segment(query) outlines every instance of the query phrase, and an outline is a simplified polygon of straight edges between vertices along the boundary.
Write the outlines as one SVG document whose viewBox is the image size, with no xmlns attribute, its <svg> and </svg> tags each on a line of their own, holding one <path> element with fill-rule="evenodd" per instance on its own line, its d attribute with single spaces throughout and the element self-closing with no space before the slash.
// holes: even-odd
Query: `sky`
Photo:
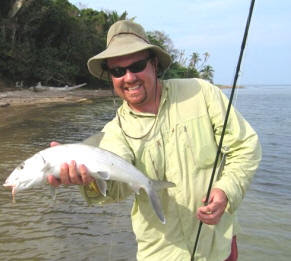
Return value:
<svg viewBox="0 0 291 261">
<path fill-rule="evenodd" d="M 188 59 L 194 51 L 202 55 L 207 51 L 210 55 L 208 62 L 214 69 L 214 83 L 232 85 L 236 69 L 245 27 L 250 6 L 250 0 L 150 0 L 143 1 L 130 0 L 68 0 L 79 8 L 91 8 L 95 10 L 116 11 L 120 15 L 126 10 L 129 18 L 135 17 L 135 21 L 143 26 L 147 32 L 156 30 L 164 32 L 172 41 L 176 49 L 183 51 Z M 291 84 L 291 0 L 256 0 L 241 68 L 238 84 L 244 85 L 261 84 L 271 85 L 276 84 Z"/>
</svg>

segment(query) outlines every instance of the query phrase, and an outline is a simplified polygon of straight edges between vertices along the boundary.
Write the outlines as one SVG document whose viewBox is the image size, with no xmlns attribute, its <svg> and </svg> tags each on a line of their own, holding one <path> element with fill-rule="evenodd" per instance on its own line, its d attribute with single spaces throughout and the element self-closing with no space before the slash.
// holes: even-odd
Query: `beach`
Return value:
<svg viewBox="0 0 291 261">
<path fill-rule="evenodd" d="M 80 89 L 69 91 L 40 91 L 36 92 L 31 90 L 26 89 L 18 90 L 14 90 L 10 88 L 0 88 L 0 126 L 2 126 L 9 122 L 18 120 L 30 110 L 35 110 L 40 107 L 44 107 L 49 106 L 56 104 L 81 103 L 88 103 L 94 99 L 101 97 L 107 97 L 112 95 L 111 90 L 95 89 Z"/>
</svg>

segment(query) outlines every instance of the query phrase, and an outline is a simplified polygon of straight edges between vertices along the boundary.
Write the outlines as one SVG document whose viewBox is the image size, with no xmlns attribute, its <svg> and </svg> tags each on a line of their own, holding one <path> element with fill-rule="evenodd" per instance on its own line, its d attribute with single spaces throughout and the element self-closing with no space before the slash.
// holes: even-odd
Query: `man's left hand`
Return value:
<svg viewBox="0 0 291 261">
<path fill-rule="evenodd" d="M 214 225 L 219 223 L 220 219 L 224 212 L 227 205 L 228 201 L 226 194 L 221 189 L 215 188 L 211 190 L 208 202 L 208 204 L 197 209 L 197 218 L 202 221 L 202 222 L 210 225 Z M 205 197 L 203 200 L 204 204 L 205 202 Z"/>
</svg>

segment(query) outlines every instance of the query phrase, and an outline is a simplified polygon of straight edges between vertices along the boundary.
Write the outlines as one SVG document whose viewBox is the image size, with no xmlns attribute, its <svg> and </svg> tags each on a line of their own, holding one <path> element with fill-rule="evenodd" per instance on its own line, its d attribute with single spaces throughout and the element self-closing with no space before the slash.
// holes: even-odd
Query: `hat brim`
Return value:
<svg viewBox="0 0 291 261">
<path fill-rule="evenodd" d="M 133 35 L 121 35 L 112 40 L 112 41 L 109 45 L 106 50 L 93 57 L 88 60 L 87 64 L 89 72 L 96 77 L 104 80 L 108 80 L 107 73 L 102 70 L 102 64 L 106 59 L 116 57 L 122 56 L 134 53 L 141 51 L 151 49 L 158 58 L 161 70 L 164 71 L 170 66 L 171 62 L 171 58 L 168 53 L 158 46 L 147 43 L 144 40 Z"/>
</svg>

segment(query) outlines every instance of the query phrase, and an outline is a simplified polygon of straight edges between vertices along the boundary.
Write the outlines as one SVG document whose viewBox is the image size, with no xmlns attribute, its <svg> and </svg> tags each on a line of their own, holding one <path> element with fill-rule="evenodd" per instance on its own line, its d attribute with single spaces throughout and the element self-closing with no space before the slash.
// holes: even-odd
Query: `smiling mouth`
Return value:
<svg viewBox="0 0 291 261">
<path fill-rule="evenodd" d="M 140 85 L 136 85 L 138 86 L 128 87 L 123 88 L 128 91 L 133 91 L 138 89 L 142 86 Z"/>
</svg>

